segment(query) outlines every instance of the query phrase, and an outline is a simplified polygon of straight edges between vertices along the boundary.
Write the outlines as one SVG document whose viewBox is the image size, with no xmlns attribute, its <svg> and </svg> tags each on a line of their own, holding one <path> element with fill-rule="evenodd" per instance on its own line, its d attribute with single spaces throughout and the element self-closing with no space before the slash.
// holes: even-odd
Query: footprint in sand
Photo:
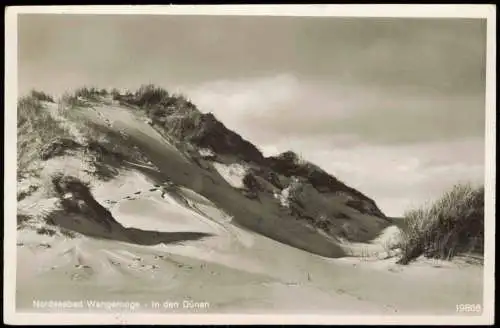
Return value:
<svg viewBox="0 0 500 328">
<path fill-rule="evenodd" d="M 141 193 L 141 191 L 138 191 L 133 193 L 136 195 L 142 194 Z"/>
<path fill-rule="evenodd" d="M 389 305 L 385 305 L 385 307 L 393 311 L 394 312 L 398 312 L 397 308 L 393 307 L 395 306 Z"/>
<path fill-rule="evenodd" d="M 387 270 L 394 273 L 398 273 L 401 272 L 401 269 L 391 267 L 392 268 L 390 268 Z"/>
<path fill-rule="evenodd" d="M 51 248 L 51 245 L 45 243 L 41 243 L 41 244 L 36 245 L 41 248 Z"/>
<path fill-rule="evenodd" d="M 87 265 L 83 265 L 79 264 L 81 265 L 75 265 L 75 268 L 82 269 L 90 269 L 91 267 Z"/>
<path fill-rule="evenodd" d="M 160 267 L 157 265 L 141 265 L 141 268 L 150 269 L 157 269 Z"/>
<path fill-rule="evenodd" d="M 71 277 L 72 280 L 79 280 L 83 278 L 78 274 L 72 274 Z"/>
</svg>

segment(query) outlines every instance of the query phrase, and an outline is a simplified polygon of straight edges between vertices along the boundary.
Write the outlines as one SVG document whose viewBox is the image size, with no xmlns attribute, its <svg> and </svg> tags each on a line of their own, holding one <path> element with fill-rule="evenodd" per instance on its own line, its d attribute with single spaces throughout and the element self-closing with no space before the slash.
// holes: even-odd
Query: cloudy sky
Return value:
<svg viewBox="0 0 500 328">
<path fill-rule="evenodd" d="M 103 87 L 135 88 L 144 83 L 156 83 L 170 90 L 183 92 L 205 112 L 211 111 L 226 125 L 254 143 L 267 155 L 291 149 L 373 198 L 387 215 L 401 215 L 405 209 L 435 197 L 455 182 L 463 181 L 482 182 L 484 174 L 484 150 L 486 30 L 486 21 L 470 19 L 409 19 L 305 17 L 182 16 L 20 15 L 18 29 L 18 80 L 20 94 L 34 87 L 56 95 L 83 85 Z"/>
</svg>

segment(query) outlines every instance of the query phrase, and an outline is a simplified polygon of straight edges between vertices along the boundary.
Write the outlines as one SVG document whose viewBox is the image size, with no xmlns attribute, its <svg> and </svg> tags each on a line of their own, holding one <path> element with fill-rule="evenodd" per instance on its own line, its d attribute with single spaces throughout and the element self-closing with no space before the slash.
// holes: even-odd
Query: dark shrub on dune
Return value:
<svg viewBox="0 0 500 328">
<path fill-rule="evenodd" d="M 280 174 L 290 177 L 300 177 L 306 179 L 317 190 L 322 193 L 337 192 L 342 191 L 351 194 L 357 198 L 357 202 L 349 204 L 352 207 L 363 213 L 380 217 L 385 218 L 385 216 L 377 206 L 374 201 L 355 189 L 348 186 L 319 167 L 312 163 L 302 160 L 295 152 L 288 151 L 276 156 L 266 158 L 266 162 L 271 169 Z"/>
</svg>

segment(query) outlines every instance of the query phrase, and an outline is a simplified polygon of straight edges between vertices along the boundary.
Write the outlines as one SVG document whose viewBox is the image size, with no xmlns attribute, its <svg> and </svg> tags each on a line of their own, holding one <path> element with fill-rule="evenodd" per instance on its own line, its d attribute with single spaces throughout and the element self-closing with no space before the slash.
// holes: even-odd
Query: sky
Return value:
<svg viewBox="0 0 500 328">
<path fill-rule="evenodd" d="M 109 88 L 135 88 L 146 83 L 155 83 L 173 92 L 182 92 L 204 112 L 213 112 L 225 125 L 253 143 L 268 156 L 291 149 L 375 200 L 384 213 L 390 216 L 401 216 L 404 211 L 433 199 L 457 182 L 483 183 L 484 174 L 486 21 L 478 19 L 367 18 L 319 17 L 81 15 L 23 14 L 18 19 L 18 88 L 21 95 L 34 88 L 56 95 L 85 85 Z"/>
</svg>

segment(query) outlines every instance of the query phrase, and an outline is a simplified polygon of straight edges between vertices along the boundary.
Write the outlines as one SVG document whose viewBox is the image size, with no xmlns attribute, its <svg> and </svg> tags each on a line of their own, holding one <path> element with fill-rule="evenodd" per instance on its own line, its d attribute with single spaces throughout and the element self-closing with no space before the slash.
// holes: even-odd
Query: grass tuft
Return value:
<svg viewBox="0 0 500 328">
<path fill-rule="evenodd" d="M 30 93 L 29 96 L 40 101 L 44 101 L 53 103 L 55 102 L 52 96 L 49 95 L 41 91 L 38 91 L 33 89 Z"/>
<path fill-rule="evenodd" d="M 448 260 L 460 253 L 484 253 L 484 187 L 474 187 L 469 184 L 457 184 L 444 194 L 432 204 L 405 212 L 406 226 L 402 233 L 401 251 L 402 255 L 399 264 L 407 264 L 421 255 L 427 257 Z"/>
</svg>

